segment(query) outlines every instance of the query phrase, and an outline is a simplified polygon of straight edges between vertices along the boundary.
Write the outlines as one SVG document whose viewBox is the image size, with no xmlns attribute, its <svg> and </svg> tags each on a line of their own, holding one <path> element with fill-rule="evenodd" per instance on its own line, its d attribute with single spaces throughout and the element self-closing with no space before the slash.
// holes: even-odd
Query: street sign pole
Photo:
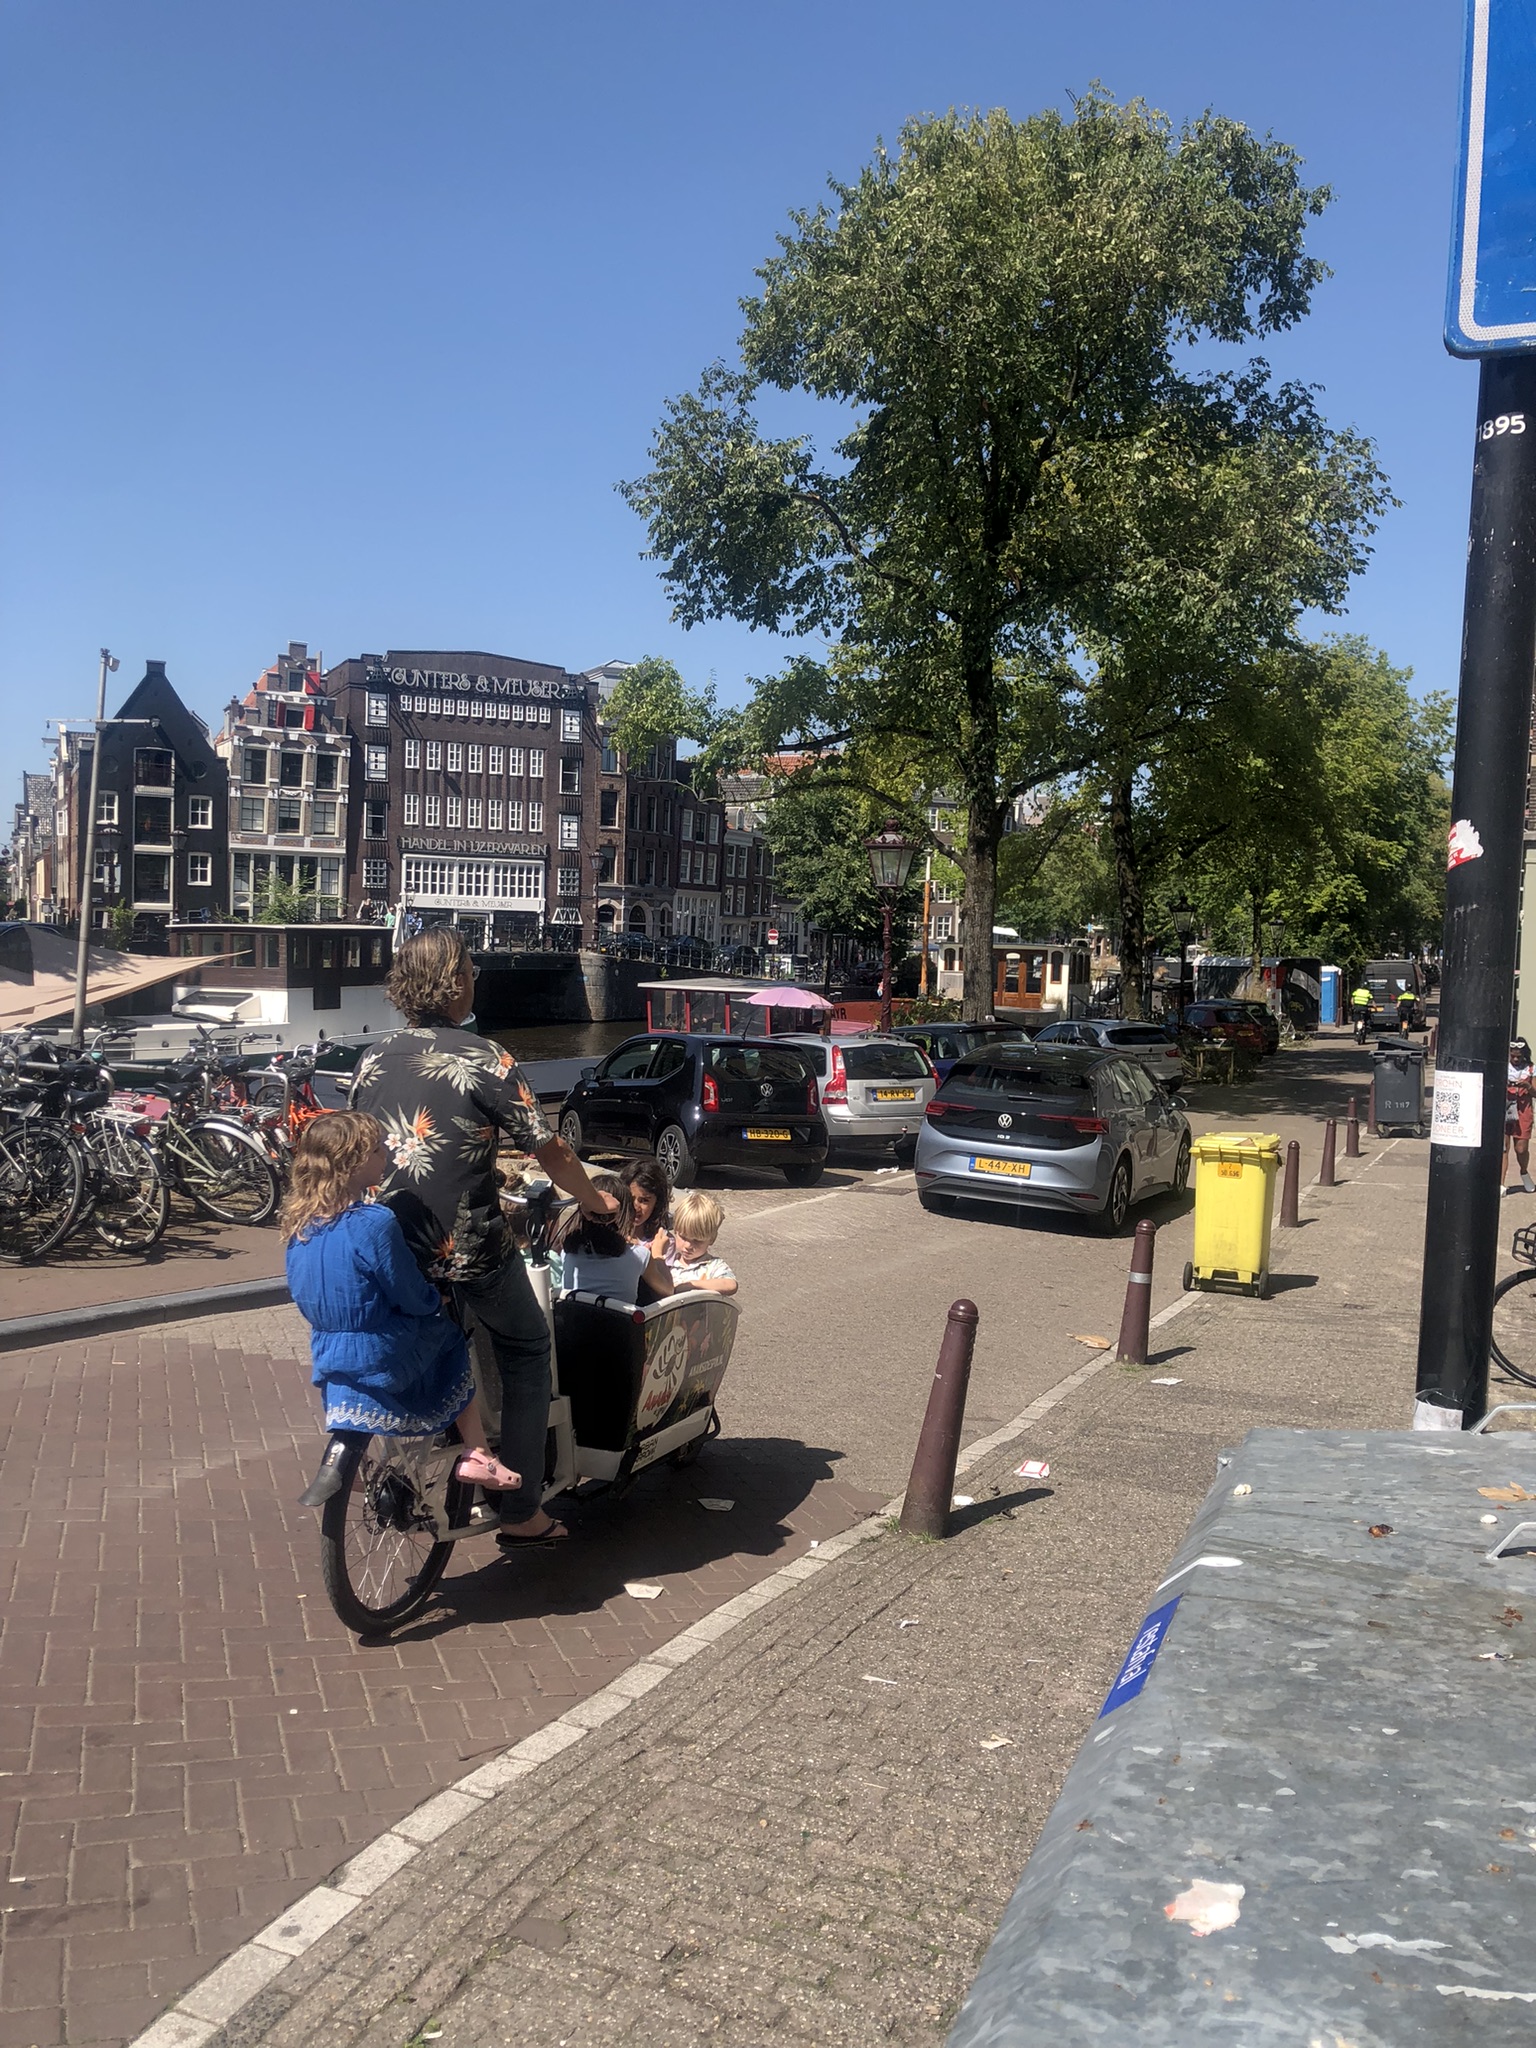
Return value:
<svg viewBox="0 0 1536 2048">
<path fill-rule="evenodd" d="M 1445 335 L 1451 353 L 1480 359 L 1443 954 L 1414 1417 L 1415 1428 L 1469 1427 L 1486 1412 L 1493 1293 L 1497 1254 L 1507 1058 L 1511 1031 L 1526 797 L 1532 759 L 1532 685 L 1536 664 L 1536 238 L 1536 47 L 1529 0 L 1467 0 L 1461 143 Z"/>
<path fill-rule="evenodd" d="M 1493 1295 L 1499 1226 L 1506 1071 L 1512 1014 L 1526 791 L 1531 759 L 1533 670 L 1536 666 L 1536 355 L 1487 357 L 1482 364 L 1466 587 L 1435 1091 L 1417 1368 L 1416 1427 L 1469 1427 L 1486 1410 Z"/>
</svg>

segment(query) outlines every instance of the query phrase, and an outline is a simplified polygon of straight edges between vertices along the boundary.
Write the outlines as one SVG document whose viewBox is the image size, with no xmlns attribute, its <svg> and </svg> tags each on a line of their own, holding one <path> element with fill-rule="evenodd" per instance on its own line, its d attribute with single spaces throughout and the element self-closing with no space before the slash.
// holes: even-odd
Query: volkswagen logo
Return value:
<svg viewBox="0 0 1536 2048">
<path fill-rule="evenodd" d="M 771 1081 L 764 1080 L 759 1083 L 759 1093 L 762 1098 L 767 1099 L 773 1093 L 773 1085 Z"/>
<path fill-rule="evenodd" d="M 998 1128 L 1011 1128 L 1014 1120 L 1010 1113 L 1001 1113 L 997 1119 Z"/>
</svg>

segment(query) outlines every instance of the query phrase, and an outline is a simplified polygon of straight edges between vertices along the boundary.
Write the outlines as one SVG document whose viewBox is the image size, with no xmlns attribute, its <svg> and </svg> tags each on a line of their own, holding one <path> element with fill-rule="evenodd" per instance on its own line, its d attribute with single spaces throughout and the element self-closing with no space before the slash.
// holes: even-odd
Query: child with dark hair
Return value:
<svg viewBox="0 0 1536 2048">
<path fill-rule="evenodd" d="M 671 1295 L 675 1288 L 664 1258 L 666 1231 L 657 1231 L 652 1239 L 636 1241 L 635 1207 L 631 1191 L 620 1178 L 605 1174 L 594 1176 L 593 1185 L 601 1192 L 618 1198 L 618 1212 L 611 1220 L 582 1216 L 562 1244 L 564 1291 L 597 1295 L 630 1304 Z"/>
<path fill-rule="evenodd" d="M 673 1193 L 672 1184 L 664 1169 L 654 1157 L 646 1156 L 630 1161 L 622 1168 L 619 1179 L 630 1203 L 631 1219 L 625 1233 L 632 1241 L 653 1240 L 658 1232 L 668 1232 L 671 1226 L 670 1209 Z"/>
</svg>

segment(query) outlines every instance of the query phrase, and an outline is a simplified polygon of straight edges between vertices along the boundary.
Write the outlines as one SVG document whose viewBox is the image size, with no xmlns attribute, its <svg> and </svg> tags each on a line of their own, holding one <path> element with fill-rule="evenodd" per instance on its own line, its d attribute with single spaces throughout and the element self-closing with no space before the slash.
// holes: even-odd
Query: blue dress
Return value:
<svg viewBox="0 0 1536 2048">
<path fill-rule="evenodd" d="M 324 1392 L 326 1428 L 414 1436 L 436 1435 L 463 1410 L 474 1392 L 463 1330 L 443 1313 L 438 1291 L 422 1276 L 395 1216 L 382 1205 L 357 1204 L 289 1243 L 285 1270 L 292 1298 L 311 1327 L 312 1382 Z"/>
</svg>

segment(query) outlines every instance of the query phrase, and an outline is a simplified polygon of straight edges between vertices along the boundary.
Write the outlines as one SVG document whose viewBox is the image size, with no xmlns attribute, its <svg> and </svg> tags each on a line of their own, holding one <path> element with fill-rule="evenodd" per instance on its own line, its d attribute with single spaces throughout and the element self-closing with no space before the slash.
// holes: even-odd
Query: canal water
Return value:
<svg viewBox="0 0 1536 2048">
<path fill-rule="evenodd" d="M 509 1050 L 519 1062 L 576 1059 L 596 1060 L 630 1037 L 644 1032 L 643 1019 L 626 1021 L 552 1024 L 512 1027 L 485 1034 Z"/>
</svg>

